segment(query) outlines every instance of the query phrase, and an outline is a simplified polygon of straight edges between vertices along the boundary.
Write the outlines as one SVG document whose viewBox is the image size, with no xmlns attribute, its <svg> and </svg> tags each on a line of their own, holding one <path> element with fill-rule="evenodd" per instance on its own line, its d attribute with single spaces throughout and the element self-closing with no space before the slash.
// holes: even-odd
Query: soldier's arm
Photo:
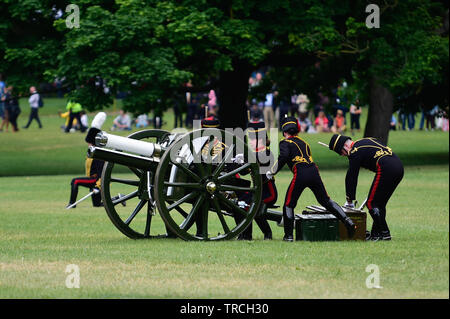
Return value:
<svg viewBox="0 0 450 319">
<path fill-rule="evenodd" d="M 356 190 L 358 181 L 358 177 L 360 168 L 360 162 L 358 158 L 353 158 L 349 159 L 349 167 L 347 171 L 345 182 L 346 190 L 346 194 L 347 202 L 351 202 L 351 201 L 355 200 L 356 194 Z"/>
<path fill-rule="evenodd" d="M 273 175 L 279 172 L 282 168 L 288 161 L 290 157 L 289 144 L 286 142 L 282 141 L 279 146 L 279 154 L 278 159 L 272 167 L 271 172 Z"/>
</svg>

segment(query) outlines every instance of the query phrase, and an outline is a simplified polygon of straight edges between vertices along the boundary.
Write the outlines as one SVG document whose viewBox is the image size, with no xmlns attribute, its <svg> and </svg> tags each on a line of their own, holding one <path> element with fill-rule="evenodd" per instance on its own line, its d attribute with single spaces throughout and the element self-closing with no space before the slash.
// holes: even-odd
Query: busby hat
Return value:
<svg viewBox="0 0 450 319">
<path fill-rule="evenodd" d="M 291 134 L 295 134 L 299 132 L 300 132 L 300 125 L 298 121 L 295 117 L 285 117 L 282 122 L 281 127 L 283 132 L 287 132 Z"/>
<path fill-rule="evenodd" d="M 350 137 L 341 135 L 339 134 L 334 134 L 331 138 L 329 144 L 329 149 L 334 151 L 338 154 L 341 155 L 342 150 L 346 141 L 351 139 Z"/>
<path fill-rule="evenodd" d="M 219 128 L 220 126 L 220 121 L 216 118 L 213 116 L 212 116 L 204 118 L 201 122 L 201 127 L 204 128 Z"/>
<path fill-rule="evenodd" d="M 267 131 L 265 127 L 265 123 L 263 122 L 258 121 L 254 122 L 249 122 L 248 125 L 248 130 L 247 130 L 250 136 L 255 137 L 259 136 L 258 135 L 262 136 L 262 134 L 266 134 Z"/>
</svg>

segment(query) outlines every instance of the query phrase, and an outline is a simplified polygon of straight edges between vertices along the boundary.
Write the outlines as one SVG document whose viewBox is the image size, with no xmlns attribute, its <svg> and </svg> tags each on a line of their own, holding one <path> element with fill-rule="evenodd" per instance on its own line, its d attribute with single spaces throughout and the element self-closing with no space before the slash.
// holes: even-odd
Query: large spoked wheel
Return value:
<svg viewBox="0 0 450 319">
<path fill-rule="evenodd" d="M 253 154 L 243 140 L 228 132 L 216 129 L 200 129 L 186 134 L 169 148 L 163 155 L 156 171 L 155 188 L 156 204 L 159 212 L 167 227 L 179 237 L 185 240 L 224 240 L 236 237 L 251 223 L 259 208 L 261 202 L 262 184 L 258 165 Z"/>
<path fill-rule="evenodd" d="M 148 190 L 150 184 L 151 198 L 153 195 L 154 172 L 156 172 L 157 162 L 149 166 L 148 170 L 143 170 L 112 163 L 107 161 L 104 166 L 102 174 L 101 189 L 102 199 L 108 216 L 117 229 L 130 238 L 135 239 L 150 238 L 150 231 L 152 218 L 155 213 L 154 200 L 151 200 Z M 144 130 L 133 133 L 127 137 L 130 138 L 161 144 L 167 139 L 169 132 L 161 130 Z"/>
</svg>

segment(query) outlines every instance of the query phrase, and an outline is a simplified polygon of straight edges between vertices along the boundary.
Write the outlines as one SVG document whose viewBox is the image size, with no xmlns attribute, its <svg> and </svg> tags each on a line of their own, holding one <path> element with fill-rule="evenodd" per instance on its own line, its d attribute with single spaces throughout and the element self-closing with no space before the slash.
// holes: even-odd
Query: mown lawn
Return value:
<svg viewBox="0 0 450 319">
<path fill-rule="evenodd" d="M 200 242 L 185 242 L 179 239 L 131 240 L 121 234 L 110 222 L 103 208 L 92 208 L 89 201 L 82 202 L 76 209 L 68 211 L 64 209 L 69 197 L 71 175 L 24 177 L 4 177 L 0 179 L 0 192 L 2 199 L 0 205 L 0 298 L 449 298 L 449 223 L 448 166 L 408 166 L 404 179 L 388 205 L 388 220 L 393 236 L 392 242 L 302 242 L 286 243 L 281 241 L 283 229 L 271 223 L 274 234 L 274 241 L 263 241 L 261 231 L 254 225 L 254 241 Z M 344 201 L 343 170 L 326 170 L 321 173 L 329 194 L 339 202 Z M 80 289 L 66 289 L 66 266 L 75 263 L 80 269 Z M 367 289 L 366 284 L 366 266 L 376 264 L 380 270 L 380 289 Z M 362 171 L 357 198 L 366 197 L 373 175 Z M 289 172 L 281 172 L 277 179 L 280 196 L 278 203 L 282 202 L 290 177 Z M 316 202 L 308 189 L 301 198 L 295 213 L 300 213 L 305 206 Z M 152 225 L 152 232 L 164 233 L 163 223 L 157 215 Z"/>
</svg>

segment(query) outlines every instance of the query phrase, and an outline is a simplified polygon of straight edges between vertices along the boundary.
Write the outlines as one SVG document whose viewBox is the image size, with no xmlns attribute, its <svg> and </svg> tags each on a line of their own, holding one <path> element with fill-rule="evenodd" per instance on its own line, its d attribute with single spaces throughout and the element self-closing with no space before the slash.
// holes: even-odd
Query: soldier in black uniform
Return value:
<svg viewBox="0 0 450 319">
<path fill-rule="evenodd" d="M 267 135 L 267 131 L 265 127 L 265 122 L 250 122 L 248 125 L 248 130 L 249 143 L 254 153 L 255 151 L 256 159 L 260 166 L 260 172 L 262 179 L 262 196 L 263 202 L 266 206 L 271 207 L 276 203 L 278 196 L 277 188 L 273 179 L 269 180 L 266 176 L 266 172 L 269 170 L 271 165 L 274 161 L 274 157 L 268 146 L 269 142 Z M 272 240 L 272 232 L 269 224 L 266 218 L 262 215 L 260 210 L 257 214 L 254 219 L 261 231 L 263 232 L 265 240 Z M 238 239 L 252 240 L 252 222 L 239 237 Z M 243 194 L 246 202 L 251 203 L 251 197 L 245 198 L 245 194 Z M 263 209 L 264 205 L 261 205 L 261 209 Z M 238 221 L 240 216 L 236 216 Z"/>
<path fill-rule="evenodd" d="M 77 177 L 71 180 L 71 193 L 70 200 L 68 206 L 76 202 L 76 200 L 78 193 L 78 187 L 81 186 L 89 188 L 91 191 L 95 189 L 100 190 L 101 178 L 103 167 L 105 162 L 104 161 L 87 157 L 85 163 L 86 176 L 82 177 Z M 89 146 L 95 145 L 95 136 L 100 130 L 96 128 L 91 128 L 88 133 L 85 139 Z M 92 202 L 94 207 L 98 207 L 103 206 L 101 202 L 101 197 L 100 192 L 92 194 Z M 75 208 L 76 206 L 72 207 Z"/>
<path fill-rule="evenodd" d="M 340 155 L 348 157 L 349 163 L 349 167 L 345 178 L 347 206 L 353 207 L 353 201 L 356 197 L 356 191 L 359 171 L 361 167 L 368 169 L 376 173 L 374 180 L 370 189 L 367 201 L 367 205 L 370 214 L 373 220 L 372 230 L 368 239 L 375 240 L 391 240 L 391 235 L 386 220 L 386 206 L 388 201 L 396 188 L 402 179 L 404 174 L 404 169 L 401 161 L 391 149 L 374 138 L 364 138 L 353 142 L 350 137 L 336 134 L 332 136 L 328 147 Z"/>
<path fill-rule="evenodd" d="M 310 188 L 314 194 L 318 202 L 330 212 L 343 222 L 347 229 L 349 238 L 353 237 L 356 227 L 352 220 L 347 216 L 341 207 L 329 197 L 321 179 L 317 165 L 313 161 L 309 144 L 296 135 L 300 132 L 300 125 L 297 119 L 293 117 L 286 117 L 281 124 L 281 128 L 285 138 L 279 144 L 279 157 L 269 172 L 267 172 L 267 176 L 270 180 L 273 175 L 280 171 L 286 163 L 289 167 L 294 175 L 286 194 L 283 210 L 284 236 L 283 240 L 288 241 L 293 241 L 294 215 L 294 209 L 301 194 L 306 187 Z"/>
</svg>

